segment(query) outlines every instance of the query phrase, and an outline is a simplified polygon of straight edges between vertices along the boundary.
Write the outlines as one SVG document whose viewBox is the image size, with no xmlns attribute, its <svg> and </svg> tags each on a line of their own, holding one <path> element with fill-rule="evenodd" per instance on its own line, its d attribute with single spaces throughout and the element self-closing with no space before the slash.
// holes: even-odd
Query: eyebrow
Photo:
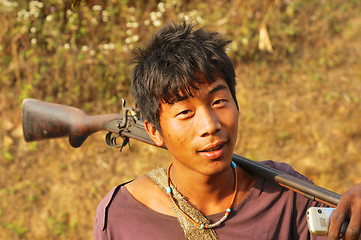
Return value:
<svg viewBox="0 0 361 240">
<path fill-rule="evenodd" d="M 219 85 L 218 85 L 215 87 L 210 91 L 209 92 L 209 93 L 213 93 L 219 91 L 220 90 L 227 89 L 227 86 L 223 85 L 225 84 L 221 84 Z"/>
<path fill-rule="evenodd" d="M 228 89 L 226 85 L 222 84 L 220 84 L 218 85 L 209 91 L 210 95 L 211 94 L 224 89 Z M 176 100 L 175 102 L 179 102 L 185 100 L 189 98 L 189 95 L 184 95 L 186 96 L 179 96 Z"/>
</svg>

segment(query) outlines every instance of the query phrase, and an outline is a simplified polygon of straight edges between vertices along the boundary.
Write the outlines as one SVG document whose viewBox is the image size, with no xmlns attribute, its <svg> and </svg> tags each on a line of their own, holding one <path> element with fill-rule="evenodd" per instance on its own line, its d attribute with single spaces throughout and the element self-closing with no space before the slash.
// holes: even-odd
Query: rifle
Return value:
<svg viewBox="0 0 361 240">
<path fill-rule="evenodd" d="M 105 138 L 106 146 L 120 148 L 120 150 L 129 143 L 129 139 L 133 138 L 142 142 L 156 146 L 145 130 L 144 123 L 139 114 L 132 107 L 125 107 L 125 100 L 122 100 L 122 113 L 118 114 L 109 114 L 90 116 L 85 112 L 77 108 L 69 106 L 41 101 L 33 99 L 25 99 L 22 104 L 22 119 L 24 139 L 28 142 L 61 137 L 69 137 L 69 142 L 72 147 L 77 148 L 92 134 L 99 131 L 108 131 Z M 295 177 L 241 156 L 233 154 L 232 160 L 245 170 L 258 176 L 272 181 L 282 186 L 302 194 L 309 199 L 321 202 L 333 207 L 337 206 L 341 198 L 340 194 L 336 193 Z M 122 144 L 117 143 L 118 138 L 122 139 Z"/>
</svg>

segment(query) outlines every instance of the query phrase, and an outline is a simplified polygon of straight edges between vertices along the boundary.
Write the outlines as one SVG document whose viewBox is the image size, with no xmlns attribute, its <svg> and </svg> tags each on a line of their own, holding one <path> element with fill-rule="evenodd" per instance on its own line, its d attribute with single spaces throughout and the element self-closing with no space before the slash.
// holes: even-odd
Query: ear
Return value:
<svg viewBox="0 0 361 240">
<path fill-rule="evenodd" d="M 165 144 L 164 141 L 164 140 L 161 134 L 156 128 L 155 126 L 146 120 L 144 120 L 144 122 L 145 128 L 148 134 L 153 141 L 157 146 L 163 146 Z"/>
</svg>

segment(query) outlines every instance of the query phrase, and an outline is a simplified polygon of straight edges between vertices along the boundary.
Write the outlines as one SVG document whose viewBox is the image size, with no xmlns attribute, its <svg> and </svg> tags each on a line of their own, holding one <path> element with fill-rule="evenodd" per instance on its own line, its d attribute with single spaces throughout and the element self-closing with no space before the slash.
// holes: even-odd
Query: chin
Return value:
<svg viewBox="0 0 361 240">
<path fill-rule="evenodd" d="M 231 169 L 231 161 L 227 161 L 217 160 L 215 161 L 211 161 L 213 162 L 209 165 L 206 166 L 208 166 L 207 169 L 204 169 L 205 175 L 212 176 L 218 175 L 228 170 L 229 169 Z"/>
</svg>

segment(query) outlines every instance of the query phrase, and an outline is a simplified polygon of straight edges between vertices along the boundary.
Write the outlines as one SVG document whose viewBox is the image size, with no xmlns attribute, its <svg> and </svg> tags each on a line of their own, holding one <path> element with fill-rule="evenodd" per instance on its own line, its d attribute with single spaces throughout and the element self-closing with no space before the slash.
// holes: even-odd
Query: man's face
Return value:
<svg viewBox="0 0 361 240">
<path fill-rule="evenodd" d="M 172 156 L 174 167 L 179 166 L 207 175 L 213 175 L 229 168 L 237 136 L 238 128 L 238 111 L 236 105 L 229 89 L 224 79 L 220 77 L 216 76 L 216 81 L 210 84 L 206 83 L 197 85 L 199 89 L 193 91 L 194 97 L 186 96 L 180 101 L 175 102 L 174 104 L 162 103 L 160 115 L 160 124 L 162 131 L 160 137 L 162 142 L 166 145 Z"/>
</svg>

